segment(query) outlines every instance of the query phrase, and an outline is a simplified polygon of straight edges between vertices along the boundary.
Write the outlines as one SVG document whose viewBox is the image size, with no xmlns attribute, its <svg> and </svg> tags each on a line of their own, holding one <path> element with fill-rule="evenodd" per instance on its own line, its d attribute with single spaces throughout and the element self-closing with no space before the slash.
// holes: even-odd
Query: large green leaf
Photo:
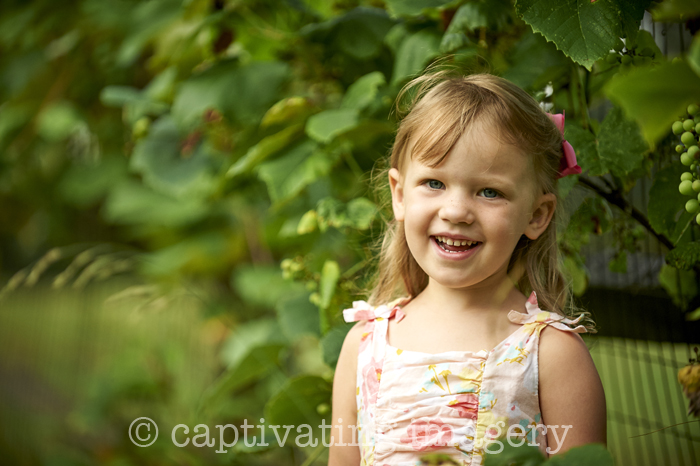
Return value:
<svg viewBox="0 0 700 466">
<path fill-rule="evenodd" d="M 277 303 L 276 309 L 281 328 L 284 334 L 291 340 L 303 335 L 309 334 L 313 335 L 320 336 L 320 322 L 318 308 L 309 301 L 309 292 L 303 292 L 288 295 Z"/>
<path fill-rule="evenodd" d="M 665 235 L 672 241 L 676 241 L 678 234 L 677 225 L 685 226 L 692 215 L 685 211 L 684 206 L 688 198 L 679 192 L 680 175 L 687 169 L 680 164 L 675 163 L 657 172 L 654 181 L 649 193 L 649 200 L 647 209 L 650 225 L 657 233 Z"/>
<path fill-rule="evenodd" d="M 452 2 L 454 0 L 386 0 L 387 8 L 395 15 L 412 16 L 420 14 L 424 10 L 430 8 L 436 8 Z"/>
<path fill-rule="evenodd" d="M 685 308 L 690 300 L 697 295 L 698 291 L 695 271 L 691 271 L 680 270 L 664 263 L 659 273 L 659 281 L 661 285 L 673 299 L 674 304 L 681 308 Z"/>
<path fill-rule="evenodd" d="M 322 344 L 324 362 L 331 367 L 335 367 L 345 338 L 350 329 L 353 327 L 353 324 L 346 324 L 342 325 L 339 325 L 332 328 L 327 332 L 321 340 L 321 346 Z"/>
<path fill-rule="evenodd" d="M 312 183 L 320 177 L 327 175 L 339 159 L 339 153 L 320 150 L 315 142 L 306 140 L 278 159 L 261 164 L 258 168 L 258 176 L 266 183 L 271 200 L 276 203 L 286 201 L 300 192 L 303 188 Z"/>
<path fill-rule="evenodd" d="M 343 108 L 341 109 L 327 110 L 312 116 L 308 120 L 306 126 L 306 131 L 307 135 L 318 142 L 327 143 L 337 136 L 357 126 L 359 119 L 359 111 L 355 108 Z"/>
<path fill-rule="evenodd" d="M 598 147 L 601 163 L 605 165 L 610 172 L 617 176 L 623 176 L 641 167 L 649 148 L 641 135 L 639 127 L 636 122 L 626 119 L 620 107 L 613 107 L 603 119 L 598 136 Z"/>
<path fill-rule="evenodd" d="M 370 105 L 376 96 L 379 87 L 386 83 L 384 75 L 379 71 L 375 71 L 360 78 L 348 88 L 348 90 L 344 96 L 341 104 L 341 108 L 345 108 L 361 110 Z"/>
<path fill-rule="evenodd" d="M 297 140 L 301 133 L 302 125 L 292 125 L 274 134 L 264 138 L 254 146 L 249 149 L 246 154 L 236 161 L 227 171 L 226 176 L 232 178 L 236 176 L 247 172 L 253 169 L 273 154 L 283 149 L 296 140 Z"/>
<path fill-rule="evenodd" d="M 619 8 L 614 1 L 600 1 L 592 3 L 588 0 L 517 0 L 515 6 L 518 13 L 535 31 L 540 33 L 553 43 L 563 52 L 573 60 L 590 70 L 594 62 L 603 57 L 619 43 L 620 37 L 624 35 L 623 25 L 621 25 Z"/>
<path fill-rule="evenodd" d="M 509 56 L 511 66 L 501 75 L 524 89 L 540 90 L 551 81 L 556 82 L 560 77 L 569 73 L 570 60 L 550 42 L 541 35 L 528 30 L 510 51 Z"/>
<path fill-rule="evenodd" d="M 137 143 L 134 149 L 130 164 L 131 169 L 141 174 L 145 183 L 157 190 L 174 197 L 203 197 L 208 195 L 216 185 L 210 159 L 203 144 L 198 144 L 191 154 L 183 154 L 180 139 L 180 132 L 172 119 L 165 117 L 159 119 L 151 125 L 148 135 Z"/>
<path fill-rule="evenodd" d="M 393 71 L 392 84 L 396 84 L 401 82 L 408 77 L 420 73 L 428 63 L 432 59 L 439 55 L 441 38 L 436 32 L 431 29 L 423 29 L 418 32 L 410 36 L 401 42 L 398 49 Z"/>
<path fill-rule="evenodd" d="M 615 76 L 605 87 L 605 91 L 608 97 L 624 109 L 627 116 L 638 122 L 645 138 L 652 146 L 669 133 L 672 124 L 680 115 L 684 114 L 688 105 L 700 101 L 700 77 L 694 73 L 686 63 L 663 63 L 654 68 L 645 68 L 634 70 L 629 73 Z"/>
<path fill-rule="evenodd" d="M 324 403 L 329 403 L 331 399 L 331 385 L 321 377 L 308 375 L 304 375 L 289 380 L 281 387 L 277 394 L 270 399 L 265 407 L 265 416 L 266 422 L 272 425 L 290 425 L 294 426 L 309 425 L 314 429 L 321 424 L 322 417 L 318 412 L 318 406 Z M 297 435 L 294 429 L 290 433 L 290 437 Z"/>
<path fill-rule="evenodd" d="M 215 381 L 204 393 L 202 399 L 202 406 L 206 408 L 216 404 L 224 396 L 264 376 L 270 371 L 279 365 L 279 355 L 284 346 L 275 344 L 269 344 L 252 348 L 238 363 L 230 368 Z"/>
<path fill-rule="evenodd" d="M 668 264 L 675 268 L 682 270 L 691 270 L 696 265 L 700 263 L 700 242 L 695 241 L 681 245 L 673 249 L 667 254 L 665 259 L 667 264 Z"/>
<path fill-rule="evenodd" d="M 109 222 L 131 225 L 139 225 L 145 228 L 162 227 L 181 227 L 199 221 L 209 214 L 208 206 L 200 200 L 191 198 L 177 199 L 154 191 L 134 181 L 125 180 L 114 187 L 110 192 L 102 209 L 102 215 Z"/>
<path fill-rule="evenodd" d="M 631 172 L 640 168 L 644 162 L 648 147 L 640 133 L 639 128 L 635 122 L 626 119 L 621 109 L 614 106 L 608 113 L 601 124 L 597 138 L 590 132 L 572 124 L 566 126 L 565 136 L 575 149 L 579 165 L 591 175 L 600 176 L 610 172 L 619 177 L 623 177 Z"/>
<path fill-rule="evenodd" d="M 322 23 L 312 24 L 304 27 L 300 32 L 303 37 L 307 37 L 316 42 L 328 45 L 344 54 L 359 60 L 365 60 L 377 56 L 382 49 L 384 38 L 394 24 L 385 11 L 377 8 L 358 7 L 342 16 L 336 17 Z"/>
<path fill-rule="evenodd" d="M 266 307 L 272 309 L 277 307 L 279 301 L 290 294 L 298 293 L 300 288 L 303 289 L 302 285 L 288 281 L 283 278 L 279 267 L 274 265 L 264 265 L 244 264 L 239 266 L 232 272 L 230 282 L 232 287 L 248 305 Z"/>
<path fill-rule="evenodd" d="M 279 90 L 288 76 L 289 68 L 287 64 L 280 62 L 254 62 L 240 67 L 236 61 L 229 60 L 220 62 L 203 72 L 190 78 L 181 85 L 173 102 L 172 113 L 179 126 L 189 127 L 199 122 L 207 109 L 215 109 L 221 112 L 228 118 L 242 124 L 254 124 L 258 122 L 269 106 L 277 100 Z"/>
</svg>

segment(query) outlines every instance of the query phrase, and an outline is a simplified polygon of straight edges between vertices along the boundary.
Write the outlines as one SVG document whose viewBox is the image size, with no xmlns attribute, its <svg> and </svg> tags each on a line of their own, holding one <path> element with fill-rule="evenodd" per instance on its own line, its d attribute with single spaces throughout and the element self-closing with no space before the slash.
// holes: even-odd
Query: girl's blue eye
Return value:
<svg viewBox="0 0 700 466">
<path fill-rule="evenodd" d="M 432 189 L 441 189 L 441 188 L 443 185 L 443 183 L 437 180 L 428 180 L 427 182 L 428 186 Z"/>
<path fill-rule="evenodd" d="M 485 194 L 485 197 L 489 198 L 493 198 L 498 197 L 499 193 L 496 191 L 490 188 L 484 188 L 482 191 L 485 193 L 493 193 L 493 196 L 490 196 Z"/>
</svg>

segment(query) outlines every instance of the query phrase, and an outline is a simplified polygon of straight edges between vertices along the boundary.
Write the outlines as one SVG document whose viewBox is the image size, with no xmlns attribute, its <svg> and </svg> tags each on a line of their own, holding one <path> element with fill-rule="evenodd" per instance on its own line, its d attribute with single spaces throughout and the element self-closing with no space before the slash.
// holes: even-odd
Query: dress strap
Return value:
<svg viewBox="0 0 700 466">
<path fill-rule="evenodd" d="M 354 301 L 352 308 L 343 310 L 343 314 L 345 322 L 350 322 L 366 320 L 372 324 L 371 328 L 372 334 L 372 353 L 375 360 L 379 361 L 383 360 L 387 337 L 389 319 L 396 317 L 398 323 L 406 316 L 400 307 L 410 301 L 411 297 L 403 297 L 386 304 L 375 307 L 364 301 Z"/>
<path fill-rule="evenodd" d="M 575 327 L 570 327 L 570 325 L 577 325 L 584 316 L 584 314 L 579 315 L 576 319 L 570 319 L 558 313 L 541 310 L 538 306 L 537 298 L 534 290 L 526 301 L 526 306 L 527 314 L 522 313 L 511 309 L 508 315 L 509 320 L 515 323 L 525 324 L 536 323 L 541 323 L 545 325 L 550 325 L 560 330 L 575 333 L 584 333 L 588 331 L 582 324 Z"/>
</svg>

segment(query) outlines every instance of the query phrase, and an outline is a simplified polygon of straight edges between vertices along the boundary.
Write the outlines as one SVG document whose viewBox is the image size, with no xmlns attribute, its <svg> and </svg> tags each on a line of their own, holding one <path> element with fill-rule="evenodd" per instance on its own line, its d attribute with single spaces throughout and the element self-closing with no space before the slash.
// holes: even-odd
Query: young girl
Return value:
<svg viewBox="0 0 700 466">
<path fill-rule="evenodd" d="M 388 174 L 395 220 L 388 225 L 382 245 L 377 278 L 369 302 L 357 301 L 343 313 L 346 321 L 359 321 L 347 335 L 340 354 L 333 387 L 333 437 L 329 465 L 417 465 L 425 453 L 446 453 L 463 465 L 482 465 L 486 454 L 499 451 L 499 443 L 538 445 L 544 455 L 561 453 L 574 446 L 595 442 L 606 444 L 606 410 L 603 389 L 593 361 L 579 333 L 594 330 L 585 312 L 575 319 L 566 318 L 562 310 L 573 306 L 571 294 L 560 268 L 555 221 L 558 199 L 557 178 L 580 172 L 572 147 L 563 139 L 564 115 L 547 115 L 526 92 L 502 78 L 486 74 L 455 76 L 447 72 L 430 73 L 411 82 L 398 98 L 409 90 L 415 94 L 413 106 L 400 124 L 391 155 Z"/>
</svg>

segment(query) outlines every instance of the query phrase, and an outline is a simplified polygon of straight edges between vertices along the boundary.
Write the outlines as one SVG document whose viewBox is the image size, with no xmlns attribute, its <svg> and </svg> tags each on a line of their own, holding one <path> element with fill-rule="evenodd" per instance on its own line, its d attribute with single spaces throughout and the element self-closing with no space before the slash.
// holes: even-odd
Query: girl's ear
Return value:
<svg viewBox="0 0 700 466">
<path fill-rule="evenodd" d="M 397 221 L 404 221 L 404 200 L 403 187 L 400 178 L 400 173 L 396 168 L 391 168 L 388 174 L 391 191 L 393 212 Z"/>
<path fill-rule="evenodd" d="M 548 193 L 540 196 L 535 202 L 529 223 L 524 233 L 530 240 L 536 240 L 546 229 L 550 222 L 556 207 L 557 199 L 554 193 Z"/>
</svg>

